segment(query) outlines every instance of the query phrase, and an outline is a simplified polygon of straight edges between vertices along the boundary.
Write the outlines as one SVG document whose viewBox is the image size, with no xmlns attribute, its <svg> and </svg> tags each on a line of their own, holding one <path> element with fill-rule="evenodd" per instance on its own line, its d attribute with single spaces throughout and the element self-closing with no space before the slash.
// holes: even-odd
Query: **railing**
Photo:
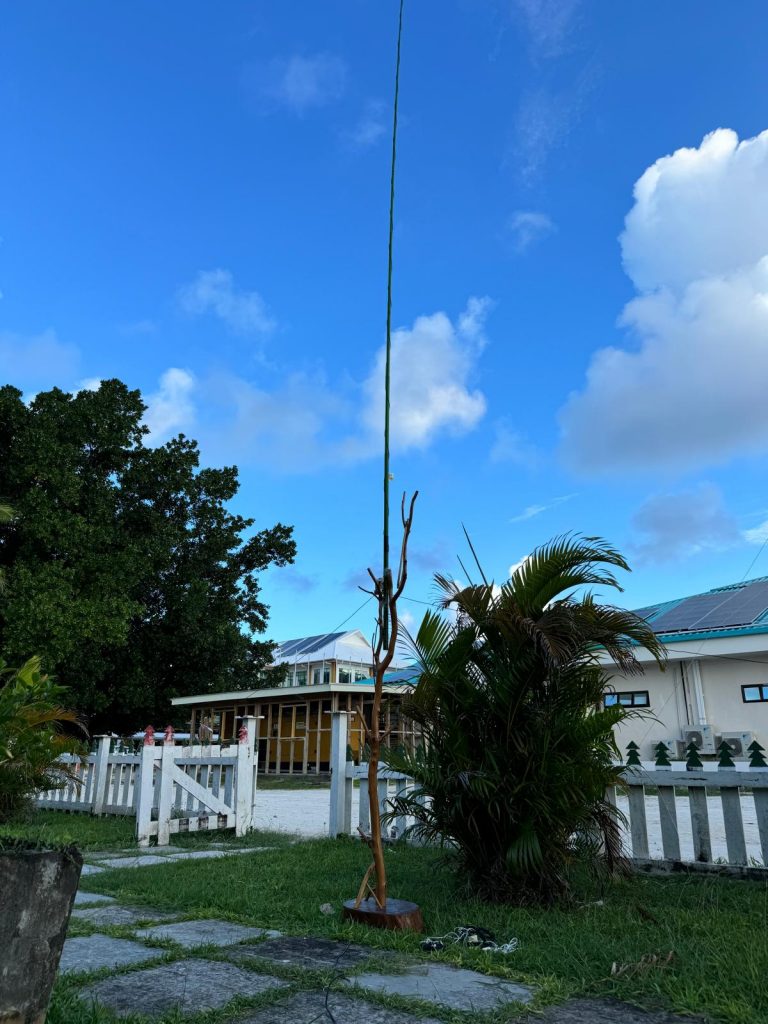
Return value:
<svg viewBox="0 0 768 1024">
<path fill-rule="evenodd" d="M 256 718 L 244 718 L 237 743 L 230 745 L 176 745 L 172 728 L 166 729 L 162 744 L 155 744 L 154 729 L 147 729 L 141 754 L 116 753 L 111 751 L 112 739 L 107 736 L 99 737 L 96 753 L 80 759 L 66 754 L 59 761 L 73 776 L 63 786 L 37 795 L 36 806 L 62 810 L 133 816 L 137 818 L 137 836 L 140 845 L 147 845 L 154 835 L 159 845 L 167 845 L 172 833 L 232 827 L 241 836 L 252 827 L 257 770 L 256 737 Z"/>
<path fill-rule="evenodd" d="M 725 864 L 735 867 L 768 866 L 768 769 L 721 767 L 690 769 L 668 766 L 643 767 L 635 765 L 624 770 L 626 797 L 613 791 L 608 794 L 628 819 L 627 849 L 634 860 L 642 863 L 663 861 L 696 864 Z"/>
<path fill-rule="evenodd" d="M 346 760 L 348 732 L 347 712 L 332 712 L 331 745 L 331 777 L 329 835 L 333 838 L 340 834 L 352 833 L 353 803 L 357 794 L 359 800 L 358 817 L 359 829 L 366 833 L 370 831 L 370 816 L 368 764 L 364 762 L 358 765 Z M 377 777 L 377 784 L 379 808 L 382 815 L 392 810 L 390 799 L 414 788 L 414 781 L 406 775 L 380 768 Z M 382 824 L 382 834 L 387 838 L 399 838 L 412 823 L 412 819 L 399 815 L 392 824 Z"/>
</svg>

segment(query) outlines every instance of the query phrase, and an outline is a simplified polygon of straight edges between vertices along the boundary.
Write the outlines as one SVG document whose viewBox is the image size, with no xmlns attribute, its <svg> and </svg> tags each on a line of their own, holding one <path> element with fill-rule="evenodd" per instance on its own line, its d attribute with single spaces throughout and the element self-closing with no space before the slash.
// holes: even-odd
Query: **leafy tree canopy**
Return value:
<svg viewBox="0 0 768 1024">
<path fill-rule="evenodd" d="M 103 381 L 98 390 L 68 394 L 58 389 L 38 394 L 28 406 L 14 386 L 0 387 L 0 494 L 15 514 L 0 525 L 0 567 L 6 587 L 0 606 L 0 651 L 9 663 L 20 663 L 35 653 L 68 690 L 77 709 L 90 717 L 91 730 L 139 728 L 149 721 L 162 724 L 173 695 L 253 687 L 271 660 L 273 643 L 253 638 L 267 629 L 268 609 L 260 599 L 258 574 L 269 566 L 292 562 L 296 553 L 291 527 L 281 524 L 253 533 L 253 520 L 229 513 L 226 506 L 239 489 L 237 467 L 200 468 L 197 443 L 181 435 L 159 447 L 145 446 L 144 407 L 140 393 L 117 380 Z"/>
</svg>

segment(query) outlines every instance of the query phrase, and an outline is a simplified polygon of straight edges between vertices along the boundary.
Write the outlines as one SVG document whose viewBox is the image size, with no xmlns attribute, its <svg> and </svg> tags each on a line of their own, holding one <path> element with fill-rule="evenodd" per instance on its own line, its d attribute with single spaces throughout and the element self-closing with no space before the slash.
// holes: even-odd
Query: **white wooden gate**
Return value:
<svg viewBox="0 0 768 1024">
<path fill-rule="evenodd" d="M 163 745 L 155 745 L 153 731 L 148 730 L 141 756 L 136 803 L 137 837 L 139 846 L 148 846 L 152 836 L 156 837 L 157 845 L 168 845 L 171 834 L 211 829 L 234 828 L 237 835 L 243 835 L 252 827 L 257 765 L 256 744 L 256 718 L 246 716 L 238 735 L 238 743 L 226 746 L 175 746 L 172 728 L 166 729 Z"/>
</svg>

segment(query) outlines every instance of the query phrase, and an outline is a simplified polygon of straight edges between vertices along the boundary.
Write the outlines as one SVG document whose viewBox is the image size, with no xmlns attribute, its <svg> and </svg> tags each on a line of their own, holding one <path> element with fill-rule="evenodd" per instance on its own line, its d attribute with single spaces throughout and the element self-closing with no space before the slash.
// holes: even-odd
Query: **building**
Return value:
<svg viewBox="0 0 768 1024">
<path fill-rule="evenodd" d="M 274 663 L 288 666 L 288 675 L 278 687 L 186 696 L 172 700 L 174 707 L 190 709 L 189 730 L 192 735 L 202 738 L 219 735 L 223 743 L 235 739 L 243 716 L 252 715 L 258 718 L 259 771 L 270 774 L 307 774 L 328 772 L 330 767 L 331 711 L 346 711 L 349 715 L 349 742 L 352 759 L 359 760 L 364 747 L 363 718 L 370 725 L 373 700 L 373 660 L 370 646 L 359 629 L 298 639 L 279 644 Z M 416 674 L 414 669 L 398 667 L 385 676 L 384 726 L 390 732 L 389 743 L 411 746 L 415 743 L 414 727 L 400 716 L 399 705 Z"/>
<path fill-rule="evenodd" d="M 727 739 L 738 758 L 748 756 L 745 751 L 754 738 L 768 749 L 768 576 L 715 589 L 701 594 L 638 609 L 667 648 L 668 664 L 662 672 L 647 651 L 641 649 L 637 655 L 645 670 L 642 675 L 624 676 L 605 658 L 608 683 L 604 699 L 606 703 L 616 702 L 652 714 L 628 720 L 617 729 L 617 741 L 623 753 L 630 740 L 639 744 L 641 759 L 652 759 L 654 746 L 661 740 L 668 744 L 674 757 L 683 757 L 685 746 L 693 740 L 699 744 L 702 755 L 714 755 L 722 739 Z"/>
</svg>

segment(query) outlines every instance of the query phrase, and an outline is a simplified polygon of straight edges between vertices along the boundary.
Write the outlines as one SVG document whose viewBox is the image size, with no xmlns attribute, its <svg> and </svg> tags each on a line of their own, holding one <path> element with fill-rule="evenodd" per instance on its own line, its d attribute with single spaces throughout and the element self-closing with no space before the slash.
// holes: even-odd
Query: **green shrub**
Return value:
<svg viewBox="0 0 768 1024">
<path fill-rule="evenodd" d="M 481 898 L 522 903 L 551 901 L 567 894 L 569 866 L 584 858 L 592 867 L 615 871 L 621 866 L 620 821 L 604 793 L 621 779 L 613 727 L 636 713 L 620 706 L 602 707 L 606 679 L 598 658 L 607 652 L 624 673 L 641 671 L 635 656 L 638 643 L 663 662 L 664 650 L 645 621 L 628 611 L 597 603 L 589 587 L 619 587 L 611 567 L 629 568 L 620 554 L 598 538 L 564 537 L 536 550 L 500 589 L 488 583 L 461 588 L 441 576 L 435 579 L 457 616 L 453 622 L 428 611 L 411 646 L 423 672 L 411 697 L 403 703 L 403 714 L 420 726 L 425 742 L 415 752 L 387 751 L 387 765 L 416 779 L 417 791 L 396 801 L 394 813 L 414 815 L 418 834 L 431 841 L 446 841 L 455 846 L 468 887 Z"/>
<path fill-rule="evenodd" d="M 62 707 L 64 690 L 40 670 L 40 658 L 32 658 L 19 668 L 10 668 L 0 658 L 0 820 L 5 820 L 19 812 L 35 793 L 64 785 L 76 776 L 72 768 L 56 761 L 63 754 L 81 755 L 86 752 L 82 742 L 74 732 L 85 732 L 76 713 Z"/>
</svg>

